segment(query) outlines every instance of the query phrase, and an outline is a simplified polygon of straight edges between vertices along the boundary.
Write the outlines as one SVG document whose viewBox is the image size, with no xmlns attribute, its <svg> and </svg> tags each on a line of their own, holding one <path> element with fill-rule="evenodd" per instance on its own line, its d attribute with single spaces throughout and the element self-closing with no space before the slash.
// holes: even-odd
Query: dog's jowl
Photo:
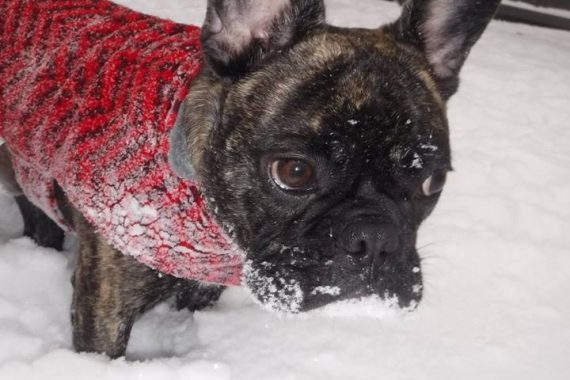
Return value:
<svg viewBox="0 0 570 380">
<path fill-rule="evenodd" d="M 263 307 L 283 312 L 302 312 L 339 300 L 375 295 L 413 310 L 422 298 L 421 260 L 415 247 L 418 228 L 436 205 L 451 167 L 446 101 L 458 90 L 458 75 L 469 52 L 493 16 L 499 0 L 411 0 L 404 3 L 401 17 L 393 23 L 373 30 L 334 27 L 326 24 L 323 0 L 209 0 L 203 29 L 143 15 L 103 0 L 58 1 L 0 0 L 0 137 L 7 143 L 0 147 L 0 185 L 19 198 L 28 234 L 40 243 L 60 249 L 64 228 L 78 236 L 72 315 L 74 346 L 81 351 L 102 352 L 114 357 L 124 355 L 132 324 L 141 313 L 161 301 L 174 296 L 180 308 L 198 309 L 216 301 L 224 287 L 242 284 Z M 27 19 L 46 21 L 21 25 Z"/>
</svg>

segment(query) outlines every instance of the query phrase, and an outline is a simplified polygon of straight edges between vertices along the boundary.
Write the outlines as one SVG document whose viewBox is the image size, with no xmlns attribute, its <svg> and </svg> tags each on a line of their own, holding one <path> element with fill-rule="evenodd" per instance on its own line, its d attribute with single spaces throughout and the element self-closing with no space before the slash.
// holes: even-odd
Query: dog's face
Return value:
<svg viewBox="0 0 570 380">
<path fill-rule="evenodd" d="M 467 52 L 483 30 L 497 5 L 495 1 L 487 7 L 465 7 L 476 0 L 409 2 L 400 21 L 377 30 L 343 29 L 325 25 L 321 1 L 290 1 L 252 2 L 210 1 L 203 37 L 208 65 L 191 90 L 183 125 L 191 161 L 217 219 L 247 253 L 244 271 L 246 285 L 261 303 L 282 311 L 305 311 L 337 300 L 369 295 L 396 299 L 401 307 L 415 307 L 423 295 L 420 259 L 415 247 L 417 230 L 437 202 L 450 167 L 449 135 L 444 103 L 457 88 L 457 75 Z M 455 28 L 468 17 L 478 24 Z"/>
</svg>

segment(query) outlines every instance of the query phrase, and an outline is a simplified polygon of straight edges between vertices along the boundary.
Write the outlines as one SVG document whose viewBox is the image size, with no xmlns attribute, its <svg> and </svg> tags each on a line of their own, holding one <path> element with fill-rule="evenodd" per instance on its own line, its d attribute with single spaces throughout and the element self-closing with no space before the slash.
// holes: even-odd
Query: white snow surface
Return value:
<svg viewBox="0 0 570 380">
<path fill-rule="evenodd" d="M 0 197 L 0 380 L 133 379 L 308 379 L 435 379 L 570 379 L 570 134 L 570 33 L 502 22 L 493 22 L 473 51 L 463 71 L 461 89 L 449 104 L 454 169 L 437 209 L 420 230 L 419 245 L 425 279 L 425 297 L 416 311 L 402 313 L 369 299 L 357 304 L 342 304 L 302 316 L 286 317 L 267 312 L 252 302 L 241 289 L 227 290 L 218 306 L 193 314 L 173 311 L 166 303 L 157 307 L 135 325 L 126 359 L 112 360 L 100 355 L 74 353 L 71 346 L 69 307 L 71 299 L 71 254 L 37 247 L 29 239 L 17 238 L 21 233 L 21 218 L 12 201 Z M 328 19 L 336 25 L 372 27 L 395 18 L 399 11 L 397 5 L 376 0 L 328 0 Z M 202 23 L 205 0 L 120 0 L 123 5 L 182 22 Z"/>
</svg>

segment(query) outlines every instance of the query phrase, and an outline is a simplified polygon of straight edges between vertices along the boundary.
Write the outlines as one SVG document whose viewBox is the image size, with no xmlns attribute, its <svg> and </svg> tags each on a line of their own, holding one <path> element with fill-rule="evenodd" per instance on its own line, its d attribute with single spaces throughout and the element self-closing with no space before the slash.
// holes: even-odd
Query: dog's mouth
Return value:
<svg viewBox="0 0 570 380">
<path fill-rule="evenodd" d="M 285 252 L 281 252 L 281 260 L 245 260 L 243 283 L 257 302 L 265 308 L 276 312 L 296 313 L 309 311 L 339 301 L 354 300 L 371 296 L 379 298 L 392 306 L 407 310 L 414 310 L 421 300 L 423 292 L 422 274 L 418 255 L 414 250 L 413 254 L 408 254 L 406 260 L 391 262 L 381 252 L 375 257 L 365 263 L 356 261 L 350 256 L 334 256 L 319 260 L 287 260 Z M 298 249 L 297 256 L 302 252 Z"/>
</svg>

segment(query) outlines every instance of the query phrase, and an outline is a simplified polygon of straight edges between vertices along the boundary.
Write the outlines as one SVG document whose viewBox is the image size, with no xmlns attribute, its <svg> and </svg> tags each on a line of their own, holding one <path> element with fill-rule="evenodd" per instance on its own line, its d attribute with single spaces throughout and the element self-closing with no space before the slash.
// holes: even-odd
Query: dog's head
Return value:
<svg viewBox="0 0 570 380">
<path fill-rule="evenodd" d="M 420 259 L 415 247 L 418 227 L 435 207 L 451 166 L 446 101 L 457 89 L 459 72 L 465 58 L 494 13 L 499 0 L 422 0 L 406 2 L 401 18 L 393 24 L 372 30 L 331 27 L 324 22 L 324 2 L 316 0 L 210 0 L 202 36 L 207 65 L 193 84 L 182 119 L 183 162 L 190 163 L 218 220 L 246 252 L 245 282 L 258 301 L 282 311 L 304 311 L 337 300 L 375 294 L 385 298 L 396 298 L 401 306 L 415 306 L 423 294 Z M 178 172 L 188 174 L 189 165 L 178 165 Z"/>
</svg>

